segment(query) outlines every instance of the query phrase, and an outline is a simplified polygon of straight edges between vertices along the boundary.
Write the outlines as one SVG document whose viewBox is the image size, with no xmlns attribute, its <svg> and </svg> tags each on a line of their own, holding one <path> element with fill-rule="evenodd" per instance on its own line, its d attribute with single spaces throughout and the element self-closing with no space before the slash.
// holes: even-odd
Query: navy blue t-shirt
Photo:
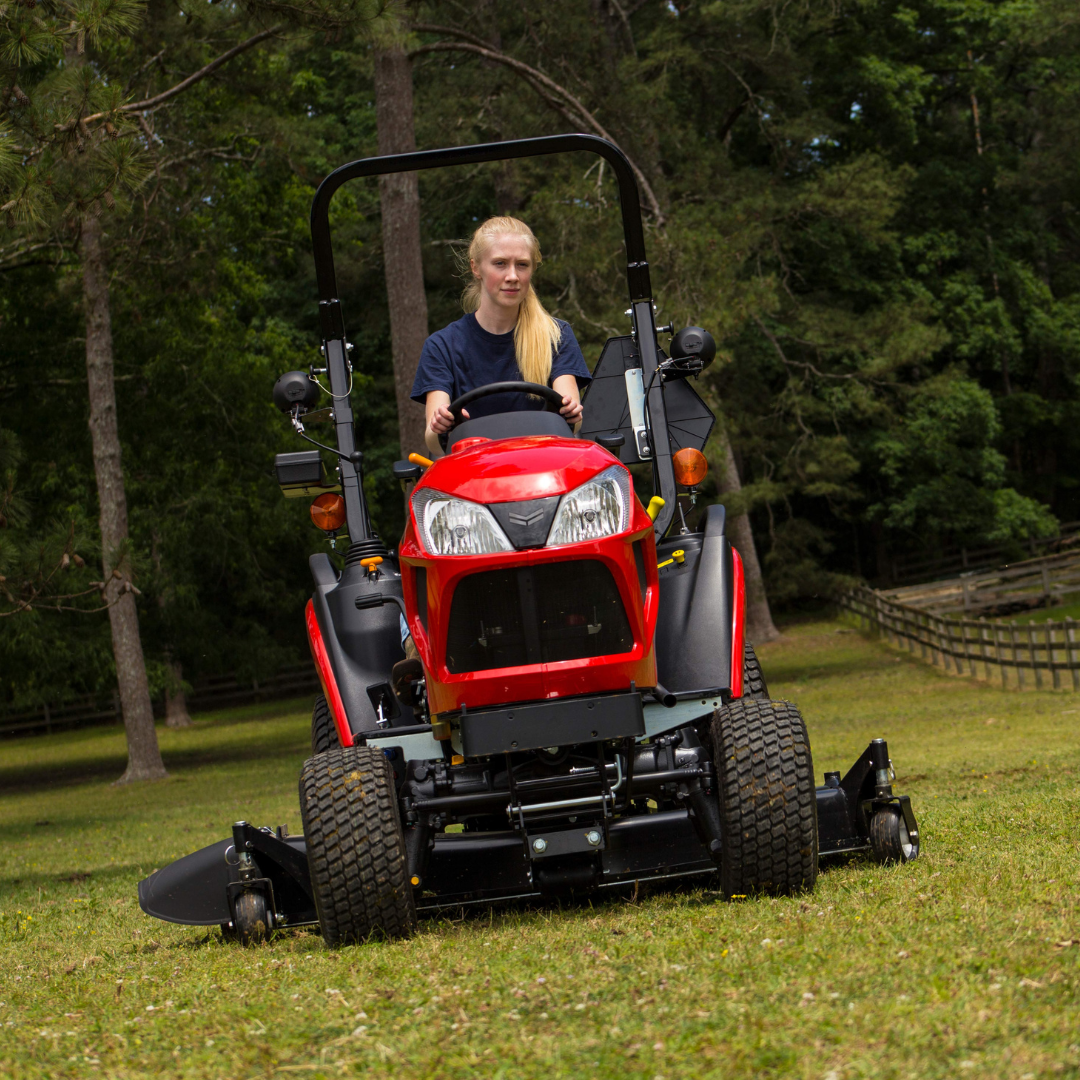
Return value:
<svg viewBox="0 0 1080 1080">
<path fill-rule="evenodd" d="M 411 394 L 411 399 L 423 404 L 429 391 L 442 389 L 453 400 L 472 389 L 495 382 L 523 380 L 516 359 L 513 331 L 499 335 L 489 333 L 481 327 L 473 313 L 468 313 L 442 330 L 430 335 L 424 344 Z M 558 319 L 562 337 L 554 357 L 548 385 L 558 376 L 573 374 L 581 387 L 591 379 L 581 351 L 570 325 Z M 467 410 L 472 418 L 511 411 L 544 408 L 543 403 L 525 394 L 497 394 L 474 402 Z"/>
</svg>

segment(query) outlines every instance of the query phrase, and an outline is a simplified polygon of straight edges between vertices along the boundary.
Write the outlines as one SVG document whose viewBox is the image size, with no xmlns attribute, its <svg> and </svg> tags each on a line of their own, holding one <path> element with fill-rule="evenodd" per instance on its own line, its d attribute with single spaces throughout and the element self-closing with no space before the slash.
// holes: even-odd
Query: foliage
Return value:
<svg viewBox="0 0 1080 1080">
<path fill-rule="evenodd" d="M 322 545 L 298 505 L 281 502 L 269 471 L 273 451 L 298 448 L 266 401 L 275 374 L 314 361 L 318 335 L 305 212 L 319 179 L 342 162 L 376 152 L 371 47 L 411 19 L 418 144 L 422 147 L 547 134 L 597 122 L 628 152 L 655 196 L 646 231 L 660 322 L 704 324 L 718 336 L 721 357 L 697 387 L 723 413 L 773 598 L 788 604 L 827 590 L 838 574 L 886 576 L 897 552 L 929 556 L 947 546 L 1024 541 L 1080 516 L 1080 287 L 1075 158 L 1080 150 L 1080 22 L 1069 0 L 912 0 L 723 4 L 546 0 L 526 6 L 432 0 L 406 5 L 209 5 L 184 13 L 156 0 L 136 28 L 87 39 L 98 111 L 112 107 L 117 140 L 96 120 L 82 157 L 126 145 L 130 185 L 113 178 L 114 207 L 80 187 L 85 213 L 99 206 L 110 244 L 120 419 L 145 645 L 153 662 L 179 658 L 189 678 L 236 666 L 249 673 L 303 650 L 299 610 L 308 585 L 303 555 Z M 628 331 L 617 197 L 609 172 L 584 155 L 421 174 L 425 280 L 432 330 L 460 313 L 454 246 L 494 209 L 521 213 L 536 229 L 546 254 L 537 283 L 549 307 L 572 323 L 591 364 L 607 336 Z M 48 229 L 19 209 L 0 295 L 0 397 L 25 450 L 19 485 L 37 521 L 95 518 L 70 257 L 63 206 L 35 195 Z M 332 207 L 340 291 L 360 379 L 354 400 L 374 521 L 392 543 L 404 523 L 400 493 L 388 470 L 397 453 L 376 183 L 343 188 Z M 61 51 L 78 46 L 78 35 L 51 6 L 53 37 L 34 47 L 53 60 L 18 59 L 23 97 L 2 88 L 5 205 L 30 174 L 9 148 L 30 145 L 33 110 L 48 107 L 52 133 L 76 90 L 50 90 Z M 115 112 L 162 92 L 274 18 L 291 20 L 289 32 L 263 41 L 162 107 Z M 76 159 L 71 132 L 34 143 Z M 67 678 L 71 688 L 107 677 L 78 663 Z M 29 25 L 30 8 L 9 4 L 4 26 Z M 121 7 L 80 6 L 100 20 Z M 3 78 L 17 71 L 9 48 Z"/>
</svg>

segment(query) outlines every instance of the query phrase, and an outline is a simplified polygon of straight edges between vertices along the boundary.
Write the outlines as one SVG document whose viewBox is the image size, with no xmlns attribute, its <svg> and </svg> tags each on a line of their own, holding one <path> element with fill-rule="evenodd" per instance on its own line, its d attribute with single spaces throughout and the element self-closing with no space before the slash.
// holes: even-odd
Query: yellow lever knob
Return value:
<svg viewBox="0 0 1080 1080">
<path fill-rule="evenodd" d="M 665 504 L 665 500 L 659 496 L 653 496 L 650 501 L 646 509 L 647 514 L 649 515 L 650 519 L 654 521 Z"/>
</svg>

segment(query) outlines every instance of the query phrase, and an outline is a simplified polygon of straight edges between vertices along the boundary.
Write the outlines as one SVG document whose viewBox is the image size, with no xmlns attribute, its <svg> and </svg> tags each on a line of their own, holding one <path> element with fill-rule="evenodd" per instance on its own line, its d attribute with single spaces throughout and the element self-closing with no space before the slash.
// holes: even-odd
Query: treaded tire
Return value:
<svg viewBox="0 0 1080 1080">
<path fill-rule="evenodd" d="M 743 696 L 755 700 L 769 700 L 769 695 L 765 679 L 753 645 L 748 642 L 744 642 L 744 651 Z"/>
<path fill-rule="evenodd" d="M 335 723 L 331 709 L 324 695 L 319 695 L 315 700 L 312 714 L 311 737 L 312 755 L 318 755 L 340 746 Z"/>
<path fill-rule="evenodd" d="M 721 819 L 721 889 L 727 898 L 757 894 L 789 894 L 814 888 L 818 865 L 818 838 L 813 763 L 804 721 L 795 705 L 781 701 L 757 701 L 744 697 L 733 701 L 713 713 L 712 738 L 719 790 Z"/>
<path fill-rule="evenodd" d="M 245 890 L 236 898 L 234 925 L 236 934 L 242 945 L 258 944 L 269 938 L 269 920 L 265 896 L 260 892 L 252 890 Z"/>
<path fill-rule="evenodd" d="M 365 747 L 338 747 L 305 761 L 300 780 L 300 804 L 315 902 L 323 938 L 330 947 L 360 942 L 379 934 L 392 938 L 407 937 L 416 929 L 415 899 L 408 881 L 404 841 L 391 766 L 381 750 Z"/>
<path fill-rule="evenodd" d="M 918 851 L 911 841 L 900 810 L 894 806 L 887 806 L 876 811 L 871 817 L 869 830 L 872 852 L 875 860 L 883 864 L 904 863 L 918 856 Z"/>
</svg>

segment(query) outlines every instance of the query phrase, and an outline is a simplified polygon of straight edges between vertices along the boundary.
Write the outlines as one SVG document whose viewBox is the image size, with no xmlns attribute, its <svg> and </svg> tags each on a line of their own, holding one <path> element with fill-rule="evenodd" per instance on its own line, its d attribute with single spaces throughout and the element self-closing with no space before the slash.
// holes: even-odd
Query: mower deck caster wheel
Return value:
<svg viewBox="0 0 1080 1080">
<path fill-rule="evenodd" d="M 265 941 L 269 935 L 269 916 L 265 897 L 262 892 L 253 889 L 249 889 L 240 893 L 236 898 L 234 914 L 234 924 L 235 932 L 242 945 L 256 944 Z"/>
<path fill-rule="evenodd" d="M 870 820 L 870 839 L 872 852 L 875 860 L 883 864 L 908 862 L 917 856 L 917 850 L 912 841 L 900 810 L 894 806 L 886 806 L 874 813 Z"/>
</svg>

